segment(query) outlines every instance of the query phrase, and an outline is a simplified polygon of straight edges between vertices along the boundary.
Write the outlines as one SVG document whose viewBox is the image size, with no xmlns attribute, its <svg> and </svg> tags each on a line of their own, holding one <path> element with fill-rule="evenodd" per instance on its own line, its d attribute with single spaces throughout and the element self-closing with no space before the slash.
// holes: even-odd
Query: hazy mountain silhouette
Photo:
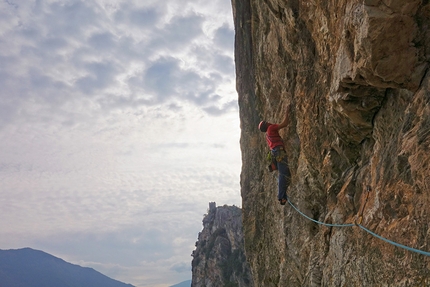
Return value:
<svg viewBox="0 0 430 287">
<path fill-rule="evenodd" d="M 44 252 L 27 248 L 14 250 L 0 250 L 0 287 L 60 287 L 133 287 L 133 285 L 123 283 L 110 278 L 98 272 L 91 268 L 87 268 L 72 264 Z"/>
</svg>

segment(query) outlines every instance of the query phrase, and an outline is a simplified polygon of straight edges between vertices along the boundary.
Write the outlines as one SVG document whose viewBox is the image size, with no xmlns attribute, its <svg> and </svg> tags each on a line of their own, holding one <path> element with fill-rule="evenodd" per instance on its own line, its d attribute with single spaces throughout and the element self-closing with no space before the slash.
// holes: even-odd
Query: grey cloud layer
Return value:
<svg viewBox="0 0 430 287">
<path fill-rule="evenodd" d="M 201 219 L 209 201 L 232 204 L 239 203 L 239 124 L 237 114 L 237 97 L 234 91 L 233 36 L 230 0 L 147 0 L 143 1 L 133 0 L 29 0 L 29 1 L 0 1 L 0 139 L 0 207 L 4 214 L 0 220 L 0 248 L 18 248 L 29 246 L 49 252 L 78 264 L 80 260 L 108 275 L 119 274 L 117 278 L 142 286 L 176 283 L 190 278 L 190 255 L 201 226 Z"/>
<path fill-rule="evenodd" d="M 0 84 L 3 88 L 0 94 L 0 120 L 5 123 L 28 113 L 34 116 L 40 113 L 38 105 L 51 106 L 52 110 L 64 115 L 70 107 L 65 106 L 79 98 L 86 98 L 95 103 L 93 107 L 110 108 L 117 104 L 127 107 L 135 108 L 144 105 L 162 104 L 175 100 L 185 100 L 208 111 L 222 107 L 217 95 L 220 84 L 233 81 L 234 75 L 233 60 L 231 56 L 233 30 L 224 22 L 210 34 L 203 30 L 208 21 L 207 16 L 195 11 L 172 17 L 166 23 L 166 7 L 140 7 L 130 4 L 122 4 L 109 10 L 93 2 L 70 1 L 65 3 L 61 1 L 49 3 L 38 1 L 31 4 L 8 5 L 5 1 L 0 7 L 7 23 L 0 28 L 2 35 L 0 39 Z"/>
</svg>

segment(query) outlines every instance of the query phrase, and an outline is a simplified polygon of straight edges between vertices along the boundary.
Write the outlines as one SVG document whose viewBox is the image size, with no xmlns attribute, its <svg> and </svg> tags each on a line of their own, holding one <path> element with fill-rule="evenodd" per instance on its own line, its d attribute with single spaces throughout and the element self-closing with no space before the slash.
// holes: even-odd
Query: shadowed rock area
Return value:
<svg viewBox="0 0 430 287">
<path fill-rule="evenodd" d="M 430 286 L 430 258 L 386 243 L 355 226 L 342 228 L 319 225 L 301 216 L 290 205 L 280 206 L 276 199 L 277 186 L 276 175 L 266 171 L 266 156 L 268 149 L 263 134 L 257 129 L 258 121 L 281 122 L 290 104 L 289 127 L 281 132 L 288 154 L 292 180 L 288 195 L 298 208 L 313 219 L 330 223 L 353 223 L 359 220 L 363 226 L 390 240 L 425 251 L 430 252 L 430 77 L 429 69 L 430 51 L 430 4 L 428 0 L 340 0 L 336 1 L 272 0 L 232 0 L 236 34 L 235 47 L 236 74 L 240 108 L 242 161 L 241 186 L 245 249 L 255 286 Z"/>
</svg>

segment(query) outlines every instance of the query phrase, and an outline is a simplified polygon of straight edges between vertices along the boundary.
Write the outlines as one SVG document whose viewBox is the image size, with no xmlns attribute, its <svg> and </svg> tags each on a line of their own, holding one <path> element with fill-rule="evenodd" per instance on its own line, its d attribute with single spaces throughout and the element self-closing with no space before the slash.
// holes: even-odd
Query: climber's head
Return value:
<svg viewBox="0 0 430 287">
<path fill-rule="evenodd" d="M 270 125 L 269 123 L 265 121 L 261 121 L 258 126 L 258 127 L 261 132 L 266 132 L 269 125 Z"/>
</svg>

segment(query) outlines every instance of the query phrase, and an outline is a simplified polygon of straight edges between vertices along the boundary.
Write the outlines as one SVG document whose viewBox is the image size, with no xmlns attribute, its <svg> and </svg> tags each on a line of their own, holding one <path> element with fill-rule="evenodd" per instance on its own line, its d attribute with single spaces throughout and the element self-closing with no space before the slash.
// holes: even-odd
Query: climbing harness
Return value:
<svg viewBox="0 0 430 287">
<path fill-rule="evenodd" d="M 285 149 L 282 147 L 278 147 L 280 148 L 275 148 L 276 151 L 271 151 L 276 154 L 275 158 L 277 162 L 282 162 L 287 155 Z"/>
<path fill-rule="evenodd" d="M 269 150 L 267 157 L 267 161 L 269 162 L 268 169 L 269 172 L 274 172 L 272 171 L 277 170 L 277 165 L 275 159 L 272 155 L 272 152 Z"/>
<path fill-rule="evenodd" d="M 426 256 L 430 256 L 430 252 L 425 251 L 417 249 L 404 245 L 398 243 L 385 238 L 373 232 L 361 225 L 363 211 L 365 206 L 367 202 L 368 197 L 371 190 L 369 186 L 367 188 L 367 193 L 366 198 L 358 218 L 357 217 L 355 223 L 335 224 L 327 223 L 316 220 L 308 216 L 302 212 L 291 202 L 289 196 L 287 199 L 289 204 L 301 215 L 309 220 L 321 225 L 332 227 L 348 227 L 357 226 L 368 233 L 377 238 L 395 246 L 402 248 L 406 250 L 418 253 Z"/>
<path fill-rule="evenodd" d="M 285 158 L 287 155 L 283 147 L 279 146 L 272 150 L 269 150 L 269 151 L 266 158 L 269 164 L 268 167 L 269 172 L 271 172 L 277 170 L 277 162 L 284 162 L 286 161 Z"/>
</svg>

